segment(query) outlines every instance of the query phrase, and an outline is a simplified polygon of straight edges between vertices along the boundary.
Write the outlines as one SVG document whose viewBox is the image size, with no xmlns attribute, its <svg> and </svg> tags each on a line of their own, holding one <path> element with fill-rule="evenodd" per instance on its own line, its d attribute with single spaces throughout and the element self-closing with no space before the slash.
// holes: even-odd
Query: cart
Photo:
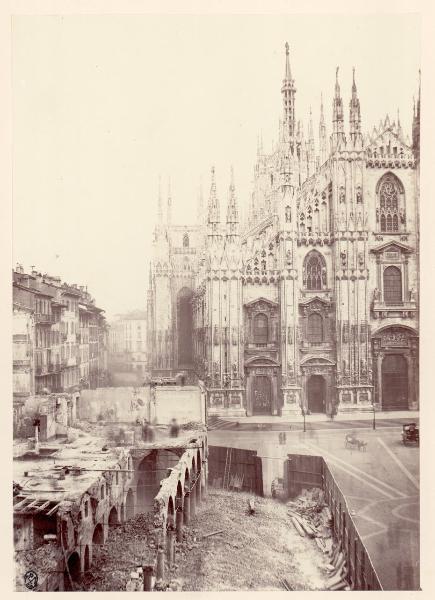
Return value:
<svg viewBox="0 0 435 600">
<path fill-rule="evenodd" d="M 402 434 L 402 441 L 404 445 L 413 444 L 419 445 L 419 426 L 415 423 L 408 423 L 403 425 Z"/>
</svg>

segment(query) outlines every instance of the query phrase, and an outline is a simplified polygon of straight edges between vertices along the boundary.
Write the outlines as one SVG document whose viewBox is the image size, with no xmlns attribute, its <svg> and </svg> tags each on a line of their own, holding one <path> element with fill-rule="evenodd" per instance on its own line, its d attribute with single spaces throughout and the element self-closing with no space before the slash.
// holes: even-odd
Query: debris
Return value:
<svg viewBox="0 0 435 600">
<path fill-rule="evenodd" d="M 216 531 L 203 535 L 202 538 L 203 539 L 219 534 L 224 532 L 224 530 L 220 530 Z"/>
</svg>

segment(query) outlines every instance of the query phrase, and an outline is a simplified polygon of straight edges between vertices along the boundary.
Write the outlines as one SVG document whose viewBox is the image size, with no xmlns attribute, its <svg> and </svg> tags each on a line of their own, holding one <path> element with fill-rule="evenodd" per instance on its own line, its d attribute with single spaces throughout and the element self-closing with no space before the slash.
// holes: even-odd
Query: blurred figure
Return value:
<svg viewBox="0 0 435 600">
<path fill-rule="evenodd" d="M 180 427 L 178 423 L 175 418 L 173 418 L 170 423 L 169 430 L 170 437 L 178 437 L 179 433 Z"/>
<path fill-rule="evenodd" d="M 153 429 L 151 425 L 147 420 L 148 419 L 144 419 L 143 425 L 142 428 L 142 437 L 145 442 L 154 442 L 155 436 L 154 430 Z"/>
</svg>

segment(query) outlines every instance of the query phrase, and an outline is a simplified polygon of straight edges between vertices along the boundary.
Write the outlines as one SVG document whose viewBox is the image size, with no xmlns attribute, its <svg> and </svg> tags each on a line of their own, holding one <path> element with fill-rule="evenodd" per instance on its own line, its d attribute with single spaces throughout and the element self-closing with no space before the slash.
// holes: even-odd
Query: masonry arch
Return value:
<svg viewBox="0 0 435 600">
<path fill-rule="evenodd" d="M 119 524 L 119 519 L 118 512 L 116 506 L 113 506 L 110 511 L 108 519 L 109 528 Z"/>
<path fill-rule="evenodd" d="M 80 558 L 78 552 L 74 551 L 69 557 L 67 562 L 67 566 L 64 572 L 64 591 L 76 591 L 76 584 L 80 583 L 81 575 Z"/>
<path fill-rule="evenodd" d="M 170 496 L 168 500 L 167 509 L 167 519 L 166 524 L 167 528 L 171 528 L 175 527 L 175 507 L 174 502 L 172 496 Z"/>
<path fill-rule="evenodd" d="M 148 512 L 152 510 L 154 499 L 159 490 L 159 479 L 157 476 L 157 451 L 152 451 L 142 459 L 138 466 L 138 472 L 137 493 L 136 500 L 137 512 Z"/>
</svg>

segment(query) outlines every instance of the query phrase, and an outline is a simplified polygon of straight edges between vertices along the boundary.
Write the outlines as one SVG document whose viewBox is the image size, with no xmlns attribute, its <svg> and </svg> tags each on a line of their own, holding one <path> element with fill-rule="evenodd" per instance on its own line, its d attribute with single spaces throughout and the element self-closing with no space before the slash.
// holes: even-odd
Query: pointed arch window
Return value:
<svg viewBox="0 0 435 600">
<path fill-rule="evenodd" d="M 406 223 L 403 194 L 403 186 L 397 177 L 391 173 L 386 173 L 378 183 L 377 190 L 378 199 L 377 216 L 377 220 L 381 232 L 386 233 L 396 233 L 400 231 L 402 225 L 404 229 Z"/>
<path fill-rule="evenodd" d="M 326 264 L 322 255 L 316 251 L 311 251 L 306 257 L 304 263 L 304 284 L 307 290 L 323 290 L 326 286 Z"/>
<path fill-rule="evenodd" d="M 384 300 L 385 304 L 400 304 L 402 301 L 402 279 L 401 272 L 399 268 L 395 266 L 389 266 L 384 270 L 383 277 L 383 282 Z"/>
</svg>

